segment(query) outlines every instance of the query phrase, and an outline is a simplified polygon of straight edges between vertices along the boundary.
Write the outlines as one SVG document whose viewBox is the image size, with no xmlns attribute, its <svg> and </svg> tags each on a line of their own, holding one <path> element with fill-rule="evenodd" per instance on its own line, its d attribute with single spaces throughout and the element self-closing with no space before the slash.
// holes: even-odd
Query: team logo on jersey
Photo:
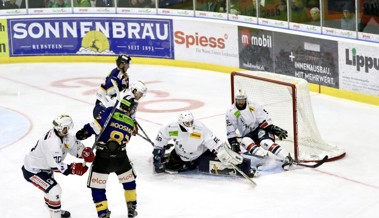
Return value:
<svg viewBox="0 0 379 218">
<path fill-rule="evenodd" d="M 200 139 L 201 137 L 201 133 L 197 132 L 193 132 L 190 134 L 190 138 Z"/>
<path fill-rule="evenodd" d="M 252 111 L 256 110 L 255 109 L 253 106 L 249 106 L 249 110 Z"/>
<path fill-rule="evenodd" d="M 238 109 L 234 114 L 237 118 L 241 115 L 240 111 Z"/>
</svg>

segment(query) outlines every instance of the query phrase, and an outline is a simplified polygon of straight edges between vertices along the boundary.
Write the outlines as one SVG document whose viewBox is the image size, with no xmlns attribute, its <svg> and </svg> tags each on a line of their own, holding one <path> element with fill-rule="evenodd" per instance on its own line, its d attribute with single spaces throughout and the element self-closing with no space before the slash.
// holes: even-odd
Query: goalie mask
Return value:
<svg viewBox="0 0 379 218">
<path fill-rule="evenodd" d="M 129 116 L 135 113 L 137 105 L 136 101 L 135 100 L 132 96 L 128 95 L 127 95 L 121 100 L 120 105 L 120 110 L 121 110 L 128 113 Z"/>
<path fill-rule="evenodd" d="M 179 118 L 178 120 L 180 125 L 184 128 L 190 133 L 193 132 L 193 127 L 194 119 L 193 114 L 189 111 L 185 111 L 181 113 L 180 112 Z"/>
<path fill-rule="evenodd" d="M 244 110 L 246 108 L 247 102 L 247 96 L 244 90 L 240 89 L 238 89 L 235 95 L 234 102 L 235 100 L 235 105 L 238 110 Z"/>
<path fill-rule="evenodd" d="M 59 116 L 53 120 L 54 129 L 58 131 L 59 133 L 63 135 L 63 136 L 68 134 L 68 131 L 74 127 L 73 121 L 71 117 L 68 115 L 61 115 Z"/>
<path fill-rule="evenodd" d="M 131 88 L 130 88 L 135 97 L 135 98 L 137 101 L 146 95 L 147 89 L 147 88 L 144 83 L 140 81 L 137 81 L 132 84 L 131 83 Z"/>
</svg>

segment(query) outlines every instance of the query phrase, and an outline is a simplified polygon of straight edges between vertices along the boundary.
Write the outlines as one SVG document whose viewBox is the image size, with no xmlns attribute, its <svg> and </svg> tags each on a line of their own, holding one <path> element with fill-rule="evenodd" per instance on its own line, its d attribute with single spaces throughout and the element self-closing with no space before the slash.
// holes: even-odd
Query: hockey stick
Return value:
<svg viewBox="0 0 379 218">
<path fill-rule="evenodd" d="M 316 162 L 318 163 L 311 165 L 312 164 L 307 164 L 296 162 L 291 163 L 294 165 L 310 168 L 316 168 L 320 166 L 325 163 L 328 159 L 328 158 L 327 154 L 324 158 L 319 161 Z M 244 153 L 244 155 L 255 157 L 263 159 L 267 156 L 254 155 L 256 154 L 254 154 Z M 276 158 L 273 159 L 276 160 L 276 161 L 284 163 L 284 160 Z"/>
<path fill-rule="evenodd" d="M 117 107 L 120 100 L 120 93 L 117 87 L 118 87 L 115 81 L 113 80 L 111 80 L 111 81 L 113 85 L 116 89 L 116 94 L 117 98 L 113 108 L 112 109 L 110 113 L 105 121 L 101 131 L 100 132 L 96 137 L 93 145 L 91 149 L 94 150 L 99 139 L 104 132 L 108 125 L 113 115 L 116 110 Z"/>
<path fill-rule="evenodd" d="M 153 146 L 153 143 L 147 138 L 139 133 L 137 133 L 137 135 L 144 139 L 146 141 L 152 144 Z"/>
<path fill-rule="evenodd" d="M 233 164 L 229 164 L 237 171 L 246 179 L 254 186 L 258 185 L 249 177 L 240 169 L 235 165 Z"/>
<path fill-rule="evenodd" d="M 141 128 L 142 133 L 143 131 L 144 136 L 138 133 L 136 134 L 141 137 L 148 142 L 153 146 L 154 146 L 154 144 L 150 139 L 139 123 L 135 120 L 135 122 L 137 125 L 140 130 Z"/>
</svg>

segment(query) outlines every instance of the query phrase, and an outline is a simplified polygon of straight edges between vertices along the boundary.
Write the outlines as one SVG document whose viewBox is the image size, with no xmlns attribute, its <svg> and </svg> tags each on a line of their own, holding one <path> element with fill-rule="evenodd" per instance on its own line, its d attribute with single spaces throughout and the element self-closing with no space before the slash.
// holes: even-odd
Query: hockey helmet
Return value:
<svg viewBox="0 0 379 218">
<path fill-rule="evenodd" d="M 74 124 L 72 118 L 68 115 L 59 115 L 58 117 L 53 120 L 54 129 L 61 133 L 65 135 L 69 132 L 68 131 L 74 127 Z"/>
<path fill-rule="evenodd" d="M 246 108 L 247 102 L 246 103 L 247 97 L 246 92 L 242 89 L 238 89 L 236 93 L 235 94 L 234 98 L 235 102 L 234 102 L 236 107 L 240 110 L 244 110 Z"/>
<path fill-rule="evenodd" d="M 142 81 L 136 81 L 132 84 L 131 85 L 131 90 L 133 94 L 134 94 L 137 101 L 141 98 L 145 96 L 147 91 L 147 87 L 145 85 Z M 134 92 L 135 91 L 137 92 Z"/>
<path fill-rule="evenodd" d="M 178 121 L 179 121 L 179 124 L 189 132 L 192 132 L 193 130 L 194 117 L 192 113 L 189 111 L 185 111 L 180 113 Z"/>
<path fill-rule="evenodd" d="M 235 94 L 235 100 L 240 99 L 247 99 L 247 97 L 246 92 L 242 89 L 238 89 L 236 93 Z"/>
<path fill-rule="evenodd" d="M 136 101 L 134 100 L 136 99 L 129 95 L 125 95 L 127 96 L 124 96 L 120 103 L 120 109 L 128 113 L 128 115 L 130 115 L 134 113 L 136 109 L 137 105 Z"/>
<path fill-rule="evenodd" d="M 118 67 L 120 64 L 130 64 L 131 60 L 132 60 L 130 56 L 129 55 L 125 55 L 126 54 L 122 55 L 118 55 L 118 58 L 117 56 L 116 63 Z"/>
</svg>

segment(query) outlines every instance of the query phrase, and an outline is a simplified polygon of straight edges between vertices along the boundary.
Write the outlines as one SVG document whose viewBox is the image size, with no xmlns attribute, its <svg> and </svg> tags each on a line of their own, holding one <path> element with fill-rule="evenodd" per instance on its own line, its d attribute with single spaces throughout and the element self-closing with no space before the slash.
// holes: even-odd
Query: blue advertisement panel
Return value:
<svg viewBox="0 0 379 218">
<path fill-rule="evenodd" d="M 8 19 L 10 52 L 10 56 L 45 56 L 74 55 L 112 55 L 124 53 L 137 57 L 146 57 L 174 59 L 174 53 L 172 20 L 168 19 L 108 18 L 99 18 L 82 17 L 78 18 L 48 18 L 26 19 Z"/>
</svg>

